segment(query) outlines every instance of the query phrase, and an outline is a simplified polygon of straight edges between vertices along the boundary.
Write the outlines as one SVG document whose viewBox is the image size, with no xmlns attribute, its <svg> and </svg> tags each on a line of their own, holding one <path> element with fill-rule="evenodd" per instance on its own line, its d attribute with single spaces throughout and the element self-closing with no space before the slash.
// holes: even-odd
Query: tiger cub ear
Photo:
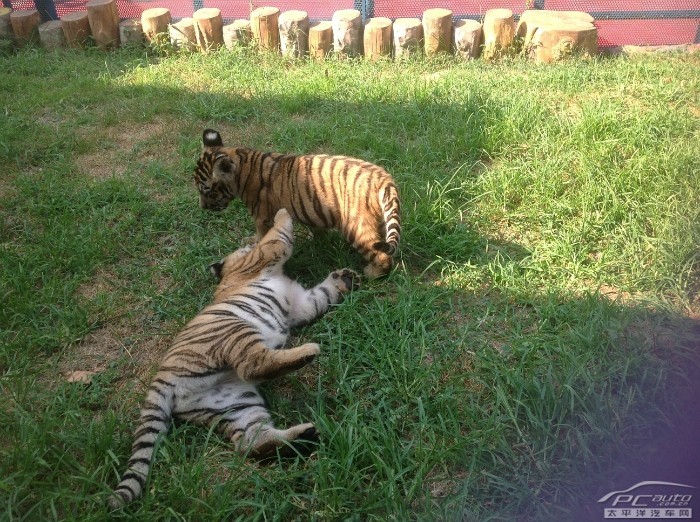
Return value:
<svg viewBox="0 0 700 522">
<path fill-rule="evenodd" d="M 222 270 L 224 263 L 223 261 L 219 261 L 221 262 L 212 263 L 208 268 L 211 274 L 214 275 L 220 282 L 222 275 Z"/>
<path fill-rule="evenodd" d="M 204 147 L 219 147 L 223 146 L 223 142 L 221 136 L 218 131 L 211 129 L 205 129 L 203 132 L 202 139 Z"/>
</svg>

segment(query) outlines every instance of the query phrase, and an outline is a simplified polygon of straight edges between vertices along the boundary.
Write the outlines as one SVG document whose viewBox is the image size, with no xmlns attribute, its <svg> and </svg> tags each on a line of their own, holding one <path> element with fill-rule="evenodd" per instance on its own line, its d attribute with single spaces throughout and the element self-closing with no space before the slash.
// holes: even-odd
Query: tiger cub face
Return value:
<svg viewBox="0 0 700 522">
<path fill-rule="evenodd" d="M 217 131 L 208 131 L 203 134 L 204 150 L 194 170 L 194 181 L 200 196 L 200 207 L 208 210 L 219 211 L 225 209 L 233 198 L 238 195 L 232 190 L 235 185 L 235 179 L 239 171 L 239 161 L 218 149 L 224 145 Z"/>
</svg>

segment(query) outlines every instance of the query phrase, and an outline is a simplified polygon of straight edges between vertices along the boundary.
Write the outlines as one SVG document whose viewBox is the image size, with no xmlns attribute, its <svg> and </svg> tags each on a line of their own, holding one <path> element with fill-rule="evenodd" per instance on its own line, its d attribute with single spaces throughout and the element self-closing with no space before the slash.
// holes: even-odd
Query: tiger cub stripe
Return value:
<svg viewBox="0 0 700 522">
<path fill-rule="evenodd" d="M 200 195 L 200 207 L 211 210 L 222 210 L 235 198 L 241 198 L 254 219 L 257 239 L 261 238 L 270 227 L 274 216 L 279 209 L 285 208 L 294 219 L 310 227 L 324 229 L 337 229 L 368 263 L 364 270 L 368 277 L 378 277 L 386 274 L 392 269 L 392 257 L 397 253 L 401 236 L 400 202 L 397 186 L 389 173 L 381 167 L 363 160 L 344 156 L 318 155 L 288 155 L 245 148 L 224 147 L 221 136 L 216 130 L 207 129 L 202 133 L 203 149 L 194 171 L 194 180 Z"/>
<path fill-rule="evenodd" d="M 125 473 L 108 501 L 110 508 L 115 509 L 141 496 L 147 482 L 156 442 L 167 430 L 173 418 L 214 426 L 229 439 L 238 452 L 260 458 L 287 453 L 303 448 L 304 442 L 316 440 L 318 436 L 313 424 L 300 424 L 284 430 L 275 428 L 256 384 L 284 375 L 309 363 L 319 354 L 319 346 L 313 342 L 284 350 L 291 328 L 307 323 L 321 316 L 346 293 L 358 285 L 358 276 L 349 269 L 335 270 L 321 283 L 308 290 L 283 274 L 282 267 L 293 252 L 293 221 L 285 209 L 276 214 L 272 227 L 258 243 L 237 250 L 209 268 L 220 279 L 211 304 L 203 309 L 175 338 L 148 389 Z"/>
</svg>

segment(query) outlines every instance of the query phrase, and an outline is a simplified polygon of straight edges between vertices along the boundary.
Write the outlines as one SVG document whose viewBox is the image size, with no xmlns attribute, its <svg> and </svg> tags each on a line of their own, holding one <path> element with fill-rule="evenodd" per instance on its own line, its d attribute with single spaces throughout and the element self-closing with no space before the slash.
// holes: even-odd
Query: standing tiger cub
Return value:
<svg viewBox="0 0 700 522">
<path fill-rule="evenodd" d="M 215 426 L 230 440 L 237 451 L 260 458 L 274 455 L 277 450 L 290 450 L 289 445 L 303 447 L 303 442 L 318 439 L 313 424 L 300 424 L 284 430 L 276 429 L 255 384 L 281 376 L 310 363 L 320 351 L 318 344 L 310 343 L 283 350 L 291 328 L 311 321 L 321 316 L 360 280 L 352 270 L 335 270 L 320 284 L 309 290 L 284 275 L 283 266 L 292 253 L 293 231 L 292 220 L 286 210 L 280 210 L 275 217 L 273 226 L 258 243 L 237 250 L 209 268 L 220 278 L 212 303 L 205 308 L 176 336 L 148 390 L 125 474 L 109 500 L 109 506 L 114 509 L 137 498 L 142 494 L 150 468 L 156 439 L 167 431 L 172 418 Z"/>
<path fill-rule="evenodd" d="M 387 274 L 392 268 L 392 257 L 397 251 L 400 238 L 400 205 L 397 187 L 389 173 L 381 167 L 362 160 L 343 156 L 315 155 L 287 155 L 242 148 L 225 147 L 218 131 L 208 129 L 203 132 L 203 151 L 194 170 L 194 179 L 200 195 L 200 207 L 212 210 L 223 210 L 236 196 L 242 200 L 254 218 L 257 238 L 261 238 L 268 230 L 277 211 L 284 207 L 294 219 L 312 228 L 337 229 L 368 263 L 364 270 L 366 276 L 374 278 Z"/>
</svg>

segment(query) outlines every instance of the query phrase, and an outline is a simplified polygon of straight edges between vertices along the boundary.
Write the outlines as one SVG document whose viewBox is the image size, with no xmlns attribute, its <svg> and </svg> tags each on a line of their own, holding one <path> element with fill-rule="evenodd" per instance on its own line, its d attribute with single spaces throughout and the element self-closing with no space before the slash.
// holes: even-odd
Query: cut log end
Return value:
<svg viewBox="0 0 700 522">
<path fill-rule="evenodd" d="M 251 12 L 250 16 L 251 28 L 254 40 L 256 41 L 261 50 L 278 52 L 280 47 L 280 39 L 278 21 L 279 23 L 280 10 L 275 7 L 260 7 Z"/>
<path fill-rule="evenodd" d="M 10 19 L 11 25 L 17 44 L 21 46 L 31 43 L 37 43 L 39 39 L 38 29 L 41 22 L 41 18 L 39 12 L 35 9 L 14 11 L 10 13 Z"/>
<path fill-rule="evenodd" d="M 353 9 L 336 10 L 332 18 L 333 40 L 334 50 L 341 56 L 352 57 L 362 55 L 363 38 L 362 31 L 363 33 L 362 17 L 360 11 Z"/>
<path fill-rule="evenodd" d="M 66 46 L 66 40 L 63 32 L 61 20 L 50 20 L 39 25 L 39 35 L 42 46 L 47 49 L 52 50 L 64 47 Z"/>
<path fill-rule="evenodd" d="M 376 60 L 382 57 L 390 57 L 392 48 L 392 23 L 389 18 L 381 17 L 369 19 L 365 25 L 364 30 L 364 51 L 365 57 L 371 60 Z"/>
<path fill-rule="evenodd" d="M 139 20 L 127 19 L 120 22 L 119 26 L 120 38 L 120 45 L 129 45 L 136 46 L 144 44 L 144 36 L 141 22 Z"/>
<path fill-rule="evenodd" d="M 394 54 L 397 59 L 409 57 L 422 52 L 424 46 L 423 27 L 421 20 L 417 18 L 399 18 L 394 21 L 393 28 Z"/>
<path fill-rule="evenodd" d="M 232 22 L 232 23 L 224 26 L 223 31 L 224 43 L 227 49 L 231 50 L 237 46 L 243 45 L 244 46 L 249 44 L 252 39 L 252 34 L 250 21 L 245 19 L 239 19 Z"/>
<path fill-rule="evenodd" d="M 321 59 L 325 58 L 330 53 L 333 48 L 333 33 L 331 21 L 319 21 L 310 24 L 309 33 L 309 53 L 312 58 Z"/>
<path fill-rule="evenodd" d="M 424 11 L 422 20 L 425 51 L 426 56 L 433 56 L 439 53 L 447 53 L 451 52 L 452 46 L 452 33 L 453 25 L 452 18 L 453 14 L 451 10 L 440 8 L 435 8 Z"/>
<path fill-rule="evenodd" d="M 115 0 L 89 0 L 86 5 L 91 32 L 98 47 L 105 49 L 111 49 L 119 46 L 119 24 L 120 20 Z"/>
<path fill-rule="evenodd" d="M 512 53 L 515 30 L 514 15 L 510 9 L 491 9 L 486 12 L 484 18 L 483 27 L 484 45 L 482 55 L 485 59 L 494 59 Z"/>
<path fill-rule="evenodd" d="M 62 27 L 67 45 L 72 48 L 81 48 L 85 46 L 91 33 L 87 11 L 79 11 L 64 15 L 61 19 Z"/>
<path fill-rule="evenodd" d="M 516 32 L 522 42 L 524 54 L 537 62 L 542 62 L 546 63 L 565 59 L 571 56 L 594 56 L 598 52 L 597 29 L 594 24 L 594 20 L 588 13 L 572 11 L 529 10 L 524 12 L 519 21 Z"/>
<path fill-rule="evenodd" d="M 294 57 L 300 57 L 308 54 L 309 46 L 309 26 L 310 26 L 308 14 L 304 11 L 296 10 L 291 10 L 281 14 L 279 18 L 280 47 L 283 55 Z"/>
<path fill-rule="evenodd" d="M 172 16 L 170 10 L 166 8 L 150 8 L 143 11 L 141 15 L 141 23 L 145 41 L 150 44 L 162 43 L 161 40 L 166 40 L 166 36 L 169 32 L 169 25 L 172 20 Z"/>
<path fill-rule="evenodd" d="M 223 20 L 221 12 L 218 8 L 203 8 L 196 11 L 193 16 L 195 32 L 197 43 L 201 50 L 206 52 L 212 50 L 218 49 L 224 45 L 223 28 Z"/>
<path fill-rule="evenodd" d="M 456 20 L 453 25 L 453 46 L 455 54 L 463 58 L 468 59 L 478 58 L 481 52 L 481 48 L 483 40 L 483 29 L 480 22 L 473 20 Z"/>
</svg>

